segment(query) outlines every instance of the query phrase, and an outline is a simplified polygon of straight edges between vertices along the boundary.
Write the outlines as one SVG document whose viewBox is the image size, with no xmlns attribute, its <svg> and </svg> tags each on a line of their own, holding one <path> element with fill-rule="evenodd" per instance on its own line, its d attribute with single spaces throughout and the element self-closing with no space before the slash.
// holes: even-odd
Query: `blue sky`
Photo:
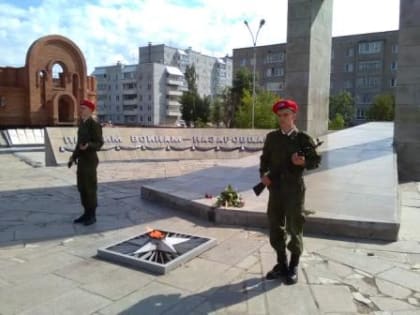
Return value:
<svg viewBox="0 0 420 315">
<path fill-rule="evenodd" d="M 262 17 L 267 21 L 260 33 L 257 45 L 281 43 L 286 41 L 287 0 L 128 0 L 97 0 L 93 1 L 73 0 L 0 0 L 0 46 L 2 50 L 0 57 L 0 66 L 23 66 L 27 50 L 33 41 L 42 36 L 53 34 L 58 34 L 68 37 L 76 43 L 85 55 L 90 73 L 97 66 L 114 64 L 118 61 L 125 63 L 136 63 L 138 59 L 138 47 L 151 42 L 155 44 L 166 44 L 182 48 L 192 47 L 196 51 L 215 56 L 231 55 L 233 48 L 252 46 L 250 35 L 242 22 L 246 19 L 254 30 Z M 398 29 L 399 7 L 399 0 L 334 0 L 333 36 L 338 36 Z"/>
</svg>

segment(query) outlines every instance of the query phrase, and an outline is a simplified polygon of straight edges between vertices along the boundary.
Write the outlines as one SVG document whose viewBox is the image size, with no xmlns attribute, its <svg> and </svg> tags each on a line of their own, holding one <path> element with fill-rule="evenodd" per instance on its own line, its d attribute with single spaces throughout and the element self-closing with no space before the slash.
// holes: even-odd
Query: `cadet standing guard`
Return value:
<svg viewBox="0 0 420 315">
<path fill-rule="evenodd" d="M 74 151 L 68 162 L 69 169 L 73 163 L 77 163 L 77 186 L 80 193 L 81 202 L 84 209 L 84 214 L 72 222 L 79 223 L 86 225 L 93 225 L 96 221 L 97 195 L 97 167 L 99 162 L 97 153 L 104 143 L 102 135 L 102 126 L 92 118 L 92 114 L 95 109 L 95 104 L 88 100 L 83 100 L 80 105 L 80 116 L 81 120 L 79 125 L 77 143 Z"/>
<path fill-rule="evenodd" d="M 303 172 L 305 168 L 310 169 L 317 168 L 320 162 L 320 157 L 315 151 L 316 146 L 310 136 L 298 130 L 295 124 L 296 115 L 298 111 L 298 104 L 292 100 L 280 100 L 273 105 L 272 110 L 278 117 L 280 128 L 267 134 L 260 162 L 260 172 L 261 182 L 269 189 L 268 213 L 270 243 L 277 255 L 277 263 L 271 271 L 267 273 L 266 279 L 271 280 L 285 276 L 287 284 L 295 284 L 298 280 L 298 269 L 299 259 L 303 250 L 304 201 L 305 193 L 305 187 L 303 179 Z M 288 263 L 286 248 L 291 252 L 290 262 Z M 288 233 L 291 240 L 286 245 Z M 310 154 L 302 153 L 308 151 L 309 147 Z"/>
</svg>

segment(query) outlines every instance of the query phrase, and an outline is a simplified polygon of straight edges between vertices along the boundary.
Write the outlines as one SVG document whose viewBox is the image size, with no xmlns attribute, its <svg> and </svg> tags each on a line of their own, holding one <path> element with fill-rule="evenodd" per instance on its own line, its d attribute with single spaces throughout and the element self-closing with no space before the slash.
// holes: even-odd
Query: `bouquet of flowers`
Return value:
<svg viewBox="0 0 420 315">
<path fill-rule="evenodd" d="M 242 207 L 244 206 L 244 202 L 242 198 L 237 191 L 235 191 L 231 185 L 228 185 L 225 189 L 225 190 L 221 192 L 216 201 L 216 206 L 218 207 L 222 206 L 227 207 Z"/>
</svg>

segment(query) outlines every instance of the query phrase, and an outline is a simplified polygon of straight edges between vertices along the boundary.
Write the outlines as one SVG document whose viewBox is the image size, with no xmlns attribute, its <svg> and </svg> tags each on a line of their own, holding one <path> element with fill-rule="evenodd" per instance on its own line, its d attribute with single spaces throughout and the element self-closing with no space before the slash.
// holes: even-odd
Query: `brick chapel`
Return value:
<svg viewBox="0 0 420 315">
<path fill-rule="evenodd" d="M 89 99 L 96 103 L 96 79 L 92 76 L 88 76 L 85 58 L 76 44 L 69 39 L 59 35 L 50 35 L 38 39 L 30 47 L 27 53 L 25 66 L 20 68 L 6 67 L 0 67 L 0 127 L 35 127 L 54 126 L 77 125 L 79 104 L 82 99 Z"/>
</svg>

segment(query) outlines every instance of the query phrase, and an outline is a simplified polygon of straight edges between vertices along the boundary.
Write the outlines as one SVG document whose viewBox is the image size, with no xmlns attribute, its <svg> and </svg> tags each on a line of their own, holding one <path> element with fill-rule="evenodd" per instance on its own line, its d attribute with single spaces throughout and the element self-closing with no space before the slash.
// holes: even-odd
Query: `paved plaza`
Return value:
<svg viewBox="0 0 420 315">
<path fill-rule="evenodd" d="M 14 154 L 2 152 L 0 156 L 0 314 L 94 314 L 98 315 L 113 314 L 248 314 L 252 315 L 267 314 L 378 314 L 420 314 L 420 233 L 417 226 L 420 221 L 420 183 L 400 183 L 401 223 L 399 241 L 393 242 L 353 239 L 323 238 L 317 235 L 306 235 L 299 284 L 290 287 L 278 281 L 265 282 L 264 275 L 274 264 L 275 258 L 264 229 L 217 225 L 161 204 L 140 199 L 141 185 L 151 185 L 162 180 L 218 167 L 221 162 L 212 160 L 155 162 L 103 163 L 99 166 L 99 196 L 98 221 L 96 225 L 87 227 L 72 224 L 72 220 L 81 212 L 78 193 L 75 184 L 75 170 L 64 167 L 45 168 L 43 164 L 44 154 L 40 152 L 19 152 Z M 216 238 L 218 245 L 166 275 L 158 276 L 96 259 L 97 249 L 144 232 L 149 228 L 159 228 Z"/>
</svg>

